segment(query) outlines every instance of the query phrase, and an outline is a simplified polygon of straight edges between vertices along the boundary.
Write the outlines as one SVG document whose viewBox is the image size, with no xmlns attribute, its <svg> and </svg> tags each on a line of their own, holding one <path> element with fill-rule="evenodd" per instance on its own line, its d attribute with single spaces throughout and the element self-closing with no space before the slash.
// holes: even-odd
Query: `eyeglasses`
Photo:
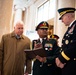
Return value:
<svg viewBox="0 0 76 75">
<path fill-rule="evenodd" d="M 40 30 L 48 30 L 48 28 L 40 28 Z"/>
</svg>

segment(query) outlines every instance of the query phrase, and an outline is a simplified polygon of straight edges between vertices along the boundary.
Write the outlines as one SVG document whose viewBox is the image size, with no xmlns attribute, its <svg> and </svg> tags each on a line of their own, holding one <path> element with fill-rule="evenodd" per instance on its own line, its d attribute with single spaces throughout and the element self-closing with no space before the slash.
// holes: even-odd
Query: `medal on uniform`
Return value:
<svg viewBox="0 0 76 75">
<path fill-rule="evenodd" d="M 69 34 L 73 34 L 73 32 L 75 25 L 71 26 L 73 27 L 68 31 Z"/>
<path fill-rule="evenodd" d="M 66 39 L 65 44 L 68 44 L 70 42 L 67 40 Z"/>
<path fill-rule="evenodd" d="M 46 43 L 45 46 L 45 50 L 49 50 L 47 49 L 52 50 L 53 45 L 49 43 Z"/>
</svg>

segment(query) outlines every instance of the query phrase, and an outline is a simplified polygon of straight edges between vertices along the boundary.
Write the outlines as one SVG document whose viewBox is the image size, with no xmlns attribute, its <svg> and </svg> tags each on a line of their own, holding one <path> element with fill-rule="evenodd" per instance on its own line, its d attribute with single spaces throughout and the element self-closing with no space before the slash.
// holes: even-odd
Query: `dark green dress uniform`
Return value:
<svg viewBox="0 0 76 75">
<path fill-rule="evenodd" d="M 74 20 L 69 28 L 68 26 L 68 29 L 64 35 L 63 39 L 62 40 L 62 51 L 60 55 L 58 56 L 59 60 L 63 63 L 66 63 L 64 67 L 63 69 L 62 67 L 62 75 L 76 75 L 76 19 L 75 22 Z M 74 8 L 65 8 L 60 10 L 64 12 L 64 10 L 66 14 L 66 12 L 69 13 L 65 10 L 68 10 L 72 12 L 76 11 L 75 10 Z"/>
<path fill-rule="evenodd" d="M 42 41 L 43 49 L 46 51 L 47 55 L 47 61 L 44 63 L 42 63 L 36 59 L 34 62 L 33 67 L 33 74 L 31 75 L 61 75 L 61 72 L 59 68 L 59 71 L 55 64 L 55 58 L 56 58 L 58 54 L 60 49 L 57 44 L 57 41 L 55 39 L 51 39 L 47 40 L 49 39 L 44 39 L 43 43 Z M 35 42 L 40 43 L 40 42 L 39 38 L 38 40 L 33 40 L 33 48 L 34 46 L 34 41 L 37 41 Z"/>
</svg>

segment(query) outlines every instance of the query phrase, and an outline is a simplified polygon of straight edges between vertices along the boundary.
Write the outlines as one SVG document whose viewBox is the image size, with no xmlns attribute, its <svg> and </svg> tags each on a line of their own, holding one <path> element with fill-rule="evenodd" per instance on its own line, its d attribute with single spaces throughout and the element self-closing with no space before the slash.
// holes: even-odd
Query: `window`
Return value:
<svg viewBox="0 0 76 75">
<path fill-rule="evenodd" d="M 44 20 L 45 21 L 50 20 L 48 19 L 54 18 L 55 12 L 55 0 L 49 0 L 47 1 L 40 6 L 39 6 L 37 10 L 38 10 L 37 15 L 37 24 L 42 21 Z"/>
</svg>

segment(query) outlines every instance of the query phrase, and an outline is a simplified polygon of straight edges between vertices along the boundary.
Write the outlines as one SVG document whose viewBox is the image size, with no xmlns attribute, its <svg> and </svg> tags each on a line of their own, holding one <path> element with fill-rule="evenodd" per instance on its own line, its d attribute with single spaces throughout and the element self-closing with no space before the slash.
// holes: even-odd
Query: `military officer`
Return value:
<svg viewBox="0 0 76 75">
<path fill-rule="evenodd" d="M 36 30 L 39 36 L 39 39 L 35 40 L 33 40 L 33 48 L 36 48 L 43 47 L 43 48 L 46 52 L 47 56 L 45 57 L 36 56 L 36 60 L 34 61 L 33 68 L 33 74 L 31 75 L 57 75 L 57 68 L 55 64 L 55 59 L 57 56 L 59 52 L 59 48 L 57 44 L 57 41 L 54 39 L 48 39 L 47 36 L 48 33 L 47 33 L 49 25 L 46 21 L 43 21 L 41 22 L 37 25 Z"/>
<path fill-rule="evenodd" d="M 59 43 L 58 39 L 59 41 L 59 36 L 55 34 L 53 34 L 49 37 L 54 39 L 57 40 L 57 43 L 59 47 Z"/>
<path fill-rule="evenodd" d="M 55 34 L 53 34 L 49 37 L 52 38 L 53 38 L 57 40 L 59 39 L 59 36 Z"/>
<path fill-rule="evenodd" d="M 56 59 L 56 63 L 58 67 L 62 68 L 62 75 L 76 75 L 76 66 L 75 68 L 76 64 L 76 27 L 75 12 L 75 8 L 69 7 L 67 8 L 62 8 L 58 9 L 58 11 L 60 15 L 60 16 L 59 20 L 63 20 L 61 21 L 66 25 L 64 26 L 68 26 L 68 28 L 65 34 L 64 35 L 63 39 L 62 40 L 62 51 Z"/>
</svg>

